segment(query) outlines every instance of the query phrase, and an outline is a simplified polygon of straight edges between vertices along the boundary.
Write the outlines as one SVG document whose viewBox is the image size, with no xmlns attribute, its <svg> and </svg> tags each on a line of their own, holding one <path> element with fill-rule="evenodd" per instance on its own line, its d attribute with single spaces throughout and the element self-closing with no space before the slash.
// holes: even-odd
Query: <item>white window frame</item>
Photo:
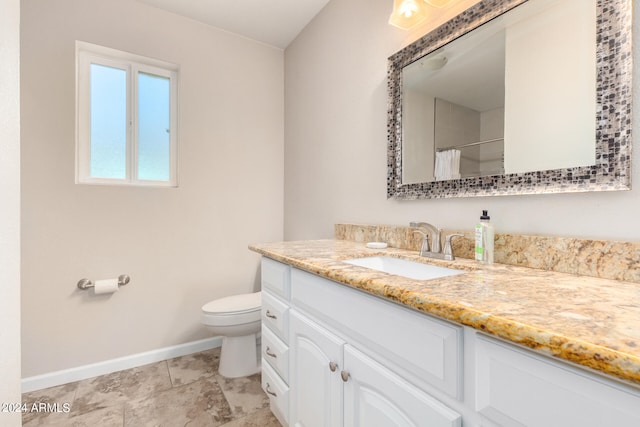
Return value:
<svg viewBox="0 0 640 427">
<path fill-rule="evenodd" d="M 177 187 L 178 121 L 178 99 L 177 92 L 179 67 L 174 64 L 76 40 L 76 183 L 81 184 L 149 186 L 162 187 Z M 127 74 L 127 101 L 126 174 L 125 179 L 92 177 L 90 173 L 91 157 L 91 147 L 90 76 L 90 67 L 92 63 L 125 70 Z M 168 181 L 143 180 L 138 178 L 138 99 L 138 73 L 146 73 L 168 78 L 170 82 L 170 156 L 169 173 L 170 177 Z"/>
</svg>

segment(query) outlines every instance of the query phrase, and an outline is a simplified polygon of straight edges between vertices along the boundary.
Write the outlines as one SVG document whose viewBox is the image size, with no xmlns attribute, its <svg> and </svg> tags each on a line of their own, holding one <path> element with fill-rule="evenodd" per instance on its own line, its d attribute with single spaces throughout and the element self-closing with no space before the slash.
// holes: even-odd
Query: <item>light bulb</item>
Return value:
<svg viewBox="0 0 640 427">
<path fill-rule="evenodd" d="M 418 7 L 414 0 L 404 0 L 400 7 L 399 13 L 403 14 L 406 18 L 409 18 L 417 11 Z"/>
<path fill-rule="evenodd" d="M 392 25 L 405 30 L 412 28 L 422 21 L 426 18 L 425 7 L 423 2 L 419 0 L 394 0 L 394 9 L 390 17 L 389 22 Z"/>
</svg>

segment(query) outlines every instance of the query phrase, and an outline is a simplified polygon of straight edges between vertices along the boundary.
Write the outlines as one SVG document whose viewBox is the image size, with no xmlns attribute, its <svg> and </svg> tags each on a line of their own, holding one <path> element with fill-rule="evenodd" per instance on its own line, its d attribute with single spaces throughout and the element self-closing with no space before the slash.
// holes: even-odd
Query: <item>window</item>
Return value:
<svg viewBox="0 0 640 427">
<path fill-rule="evenodd" d="M 78 41 L 76 45 L 77 68 L 76 117 L 76 182 L 86 184 L 117 184 L 151 186 L 177 186 L 177 66 L 156 60 Z"/>
</svg>

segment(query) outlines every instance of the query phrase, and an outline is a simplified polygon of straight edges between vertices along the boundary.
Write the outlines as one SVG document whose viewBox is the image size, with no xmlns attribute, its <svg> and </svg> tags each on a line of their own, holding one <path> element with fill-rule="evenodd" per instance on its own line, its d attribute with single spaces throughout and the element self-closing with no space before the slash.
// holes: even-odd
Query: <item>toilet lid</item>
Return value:
<svg viewBox="0 0 640 427">
<path fill-rule="evenodd" d="M 202 307 L 203 312 L 208 313 L 239 313 L 259 310 L 261 307 L 261 292 L 255 292 L 257 293 L 242 294 L 226 297 L 209 302 Z"/>
</svg>

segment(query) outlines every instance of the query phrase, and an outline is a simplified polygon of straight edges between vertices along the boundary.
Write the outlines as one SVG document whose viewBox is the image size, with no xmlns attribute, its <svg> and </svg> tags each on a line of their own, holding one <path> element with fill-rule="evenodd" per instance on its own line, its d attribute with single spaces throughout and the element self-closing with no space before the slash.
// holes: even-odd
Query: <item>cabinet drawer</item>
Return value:
<svg viewBox="0 0 640 427">
<path fill-rule="evenodd" d="M 292 305 L 300 307 L 347 337 L 347 341 L 360 343 L 360 347 L 373 350 L 372 356 L 402 376 L 417 381 L 422 388 L 434 387 L 460 400 L 462 396 L 462 346 L 463 328 L 437 319 L 368 294 L 297 269 L 291 269 L 291 295 Z"/>
<path fill-rule="evenodd" d="M 262 330 L 262 356 L 280 376 L 286 384 L 289 380 L 288 370 L 289 364 L 289 347 L 281 340 L 267 327 L 263 325 Z"/>
<path fill-rule="evenodd" d="M 277 336 L 285 343 L 288 343 L 289 321 L 289 309 L 287 305 L 267 292 L 263 292 L 262 297 L 262 323 L 265 325 Z"/>
<path fill-rule="evenodd" d="M 261 263 L 261 268 L 262 288 L 266 289 L 288 301 L 290 294 L 290 266 L 265 257 L 263 257 Z"/>
<path fill-rule="evenodd" d="M 262 362 L 262 388 L 268 396 L 270 403 L 270 409 L 283 425 L 288 425 L 289 415 L 289 388 L 279 377 L 277 373 L 272 369 L 268 362 L 263 359 Z"/>
<path fill-rule="evenodd" d="M 476 347 L 477 351 L 477 386 L 476 409 L 485 417 L 499 425 L 507 427 L 561 427 L 572 426 L 591 427 L 640 425 L 640 392 L 605 379 L 517 348 L 507 344 L 478 336 Z"/>
</svg>

